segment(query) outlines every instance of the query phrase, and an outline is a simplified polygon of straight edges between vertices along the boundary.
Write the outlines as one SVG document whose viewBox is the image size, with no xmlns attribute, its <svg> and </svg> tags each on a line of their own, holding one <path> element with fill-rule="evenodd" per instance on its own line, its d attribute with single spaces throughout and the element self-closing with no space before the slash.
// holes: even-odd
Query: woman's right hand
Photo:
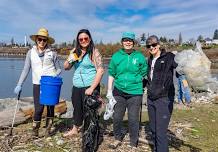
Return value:
<svg viewBox="0 0 218 152">
<path fill-rule="evenodd" d="M 79 59 L 76 53 L 70 53 L 67 59 L 67 61 L 71 64 L 74 62 L 79 60 Z"/>
<path fill-rule="evenodd" d="M 78 58 L 76 54 L 75 52 L 74 54 L 75 49 L 74 47 L 74 49 L 70 51 L 70 53 L 67 58 L 65 62 L 64 63 L 64 69 L 66 70 L 70 70 L 72 68 L 73 62 L 77 61 L 78 59 L 76 58 Z"/>
</svg>

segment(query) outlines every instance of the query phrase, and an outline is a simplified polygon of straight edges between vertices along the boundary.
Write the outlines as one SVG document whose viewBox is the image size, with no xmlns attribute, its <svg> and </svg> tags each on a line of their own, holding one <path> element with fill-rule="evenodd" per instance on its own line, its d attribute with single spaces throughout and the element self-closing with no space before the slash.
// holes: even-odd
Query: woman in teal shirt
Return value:
<svg viewBox="0 0 218 152">
<path fill-rule="evenodd" d="M 73 77 L 72 101 L 72 102 L 74 109 L 73 113 L 74 125 L 72 129 L 68 132 L 64 134 L 64 137 L 69 137 L 78 134 L 79 128 L 83 123 L 83 106 L 84 108 L 83 102 L 85 95 L 92 95 L 93 91 L 95 90 L 99 92 L 100 92 L 100 85 L 99 85 L 103 75 L 104 71 L 103 63 L 101 54 L 100 53 L 94 46 L 94 45 L 90 32 L 86 29 L 82 29 L 78 32 L 77 37 L 77 41 L 76 46 L 71 52 L 69 56 L 65 62 L 64 65 L 65 70 L 70 70 L 74 66 L 75 70 Z"/>
</svg>

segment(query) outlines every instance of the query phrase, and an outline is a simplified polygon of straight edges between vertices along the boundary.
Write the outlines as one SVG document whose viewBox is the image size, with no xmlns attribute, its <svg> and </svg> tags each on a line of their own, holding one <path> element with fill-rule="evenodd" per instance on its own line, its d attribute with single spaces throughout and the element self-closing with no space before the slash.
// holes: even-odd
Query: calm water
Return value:
<svg viewBox="0 0 218 152">
<path fill-rule="evenodd" d="M 10 98 L 15 97 L 17 96 L 13 93 L 14 87 L 15 87 L 17 83 L 23 68 L 25 59 L 23 58 L 12 58 L 0 57 L 0 67 L 1 71 L 0 86 L 0 98 Z M 63 79 L 63 83 L 61 91 L 61 98 L 63 98 L 69 100 L 70 100 L 71 95 L 72 81 L 73 70 L 67 71 L 62 70 L 62 72 L 61 76 Z M 21 96 L 23 97 L 27 97 L 32 96 L 32 77 L 31 70 L 22 88 L 22 92 Z M 102 83 L 106 85 L 107 83 L 107 70 L 103 76 Z M 61 61 L 62 67 L 63 65 L 63 61 Z"/>
</svg>

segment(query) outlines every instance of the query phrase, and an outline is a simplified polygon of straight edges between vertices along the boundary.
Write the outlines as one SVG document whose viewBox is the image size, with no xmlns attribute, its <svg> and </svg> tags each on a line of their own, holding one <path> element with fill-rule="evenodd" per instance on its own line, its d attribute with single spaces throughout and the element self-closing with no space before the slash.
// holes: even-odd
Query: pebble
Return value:
<svg viewBox="0 0 218 152">
<path fill-rule="evenodd" d="M 55 145 L 51 142 L 49 142 L 48 144 L 49 146 L 53 146 Z"/>
<path fill-rule="evenodd" d="M 64 143 L 65 142 L 61 139 L 56 142 L 58 146 L 59 145 L 63 145 Z"/>
<path fill-rule="evenodd" d="M 46 140 L 47 141 L 51 141 L 53 139 L 51 137 L 47 137 Z"/>
</svg>

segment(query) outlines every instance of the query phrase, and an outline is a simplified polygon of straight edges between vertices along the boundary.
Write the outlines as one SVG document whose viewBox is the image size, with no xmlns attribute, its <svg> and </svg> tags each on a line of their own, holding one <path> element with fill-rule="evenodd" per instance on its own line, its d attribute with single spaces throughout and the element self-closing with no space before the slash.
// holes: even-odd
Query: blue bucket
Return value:
<svg viewBox="0 0 218 152">
<path fill-rule="evenodd" d="M 44 76 L 42 76 L 40 82 L 40 104 L 45 105 L 55 105 L 59 103 L 60 92 L 61 90 L 61 85 L 63 84 L 62 79 L 61 77 Z"/>
</svg>

